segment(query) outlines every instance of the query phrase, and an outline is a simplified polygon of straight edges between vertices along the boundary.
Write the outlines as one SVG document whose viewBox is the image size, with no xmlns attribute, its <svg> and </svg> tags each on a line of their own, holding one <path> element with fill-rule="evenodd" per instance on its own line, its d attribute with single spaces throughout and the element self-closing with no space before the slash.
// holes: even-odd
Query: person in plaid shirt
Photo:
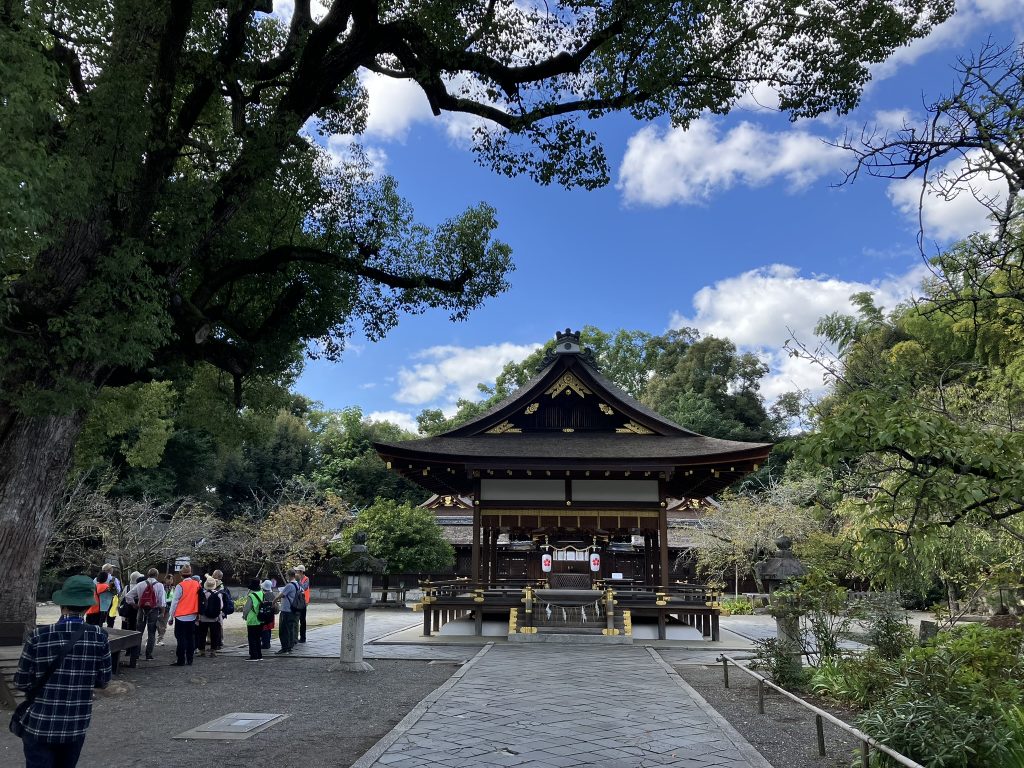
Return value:
<svg viewBox="0 0 1024 768">
<path fill-rule="evenodd" d="M 44 676 L 61 647 L 79 626 L 84 626 L 84 633 L 66 655 L 21 719 L 23 745 L 27 768 L 60 767 L 72 768 L 77 764 L 92 714 L 93 688 L 104 688 L 110 681 L 112 672 L 111 657 L 107 633 L 98 627 L 85 624 L 83 614 L 94 601 L 95 585 L 88 576 L 71 576 L 53 596 L 53 602 L 61 607 L 62 618 L 54 625 L 42 626 L 33 631 L 25 643 L 13 684 L 20 690 L 28 691 Z"/>
</svg>

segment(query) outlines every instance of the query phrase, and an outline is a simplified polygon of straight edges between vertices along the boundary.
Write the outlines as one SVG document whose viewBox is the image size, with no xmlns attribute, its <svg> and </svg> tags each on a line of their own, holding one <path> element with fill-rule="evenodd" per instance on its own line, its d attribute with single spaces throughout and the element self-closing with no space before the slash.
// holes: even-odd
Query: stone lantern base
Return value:
<svg viewBox="0 0 1024 768">
<path fill-rule="evenodd" d="M 332 664 L 328 667 L 328 671 L 333 672 L 372 672 L 376 670 L 368 663 L 364 661 L 341 661 Z"/>
</svg>

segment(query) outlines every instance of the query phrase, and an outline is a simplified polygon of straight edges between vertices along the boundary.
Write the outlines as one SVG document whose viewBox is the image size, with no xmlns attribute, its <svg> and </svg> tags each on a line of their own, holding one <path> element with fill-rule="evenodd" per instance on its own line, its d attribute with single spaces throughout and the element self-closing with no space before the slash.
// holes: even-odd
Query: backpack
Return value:
<svg viewBox="0 0 1024 768">
<path fill-rule="evenodd" d="M 262 625 L 271 623 L 274 619 L 275 610 L 273 596 L 267 592 L 264 592 L 262 600 L 257 607 L 256 616 L 258 622 Z"/>
<path fill-rule="evenodd" d="M 291 610 L 300 612 L 306 608 L 306 605 L 304 592 L 296 582 L 295 585 L 295 593 L 291 599 Z"/>
<path fill-rule="evenodd" d="M 203 617 L 211 619 L 216 619 L 220 617 L 221 611 L 221 602 L 216 592 L 207 593 L 204 589 L 200 594 L 200 613 Z"/>
<path fill-rule="evenodd" d="M 99 594 L 99 613 L 108 613 L 112 605 L 114 594 L 112 590 L 108 586 L 108 589 Z"/>
<path fill-rule="evenodd" d="M 225 617 L 234 613 L 235 609 L 234 601 L 230 592 L 226 587 L 223 587 L 221 591 L 222 604 L 222 615 Z"/>
<path fill-rule="evenodd" d="M 157 607 L 157 600 L 155 590 L 153 583 L 147 580 L 146 586 L 138 601 L 139 608 L 144 609 L 149 609 Z"/>
</svg>

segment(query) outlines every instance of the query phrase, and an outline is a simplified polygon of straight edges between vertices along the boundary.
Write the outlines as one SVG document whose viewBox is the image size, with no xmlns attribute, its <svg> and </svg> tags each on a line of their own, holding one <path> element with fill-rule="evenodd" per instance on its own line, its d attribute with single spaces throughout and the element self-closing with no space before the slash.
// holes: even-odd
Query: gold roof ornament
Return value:
<svg viewBox="0 0 1024 768">
<path fill-rule="evenodd" d="M 562 394 L 569 395 L 574 393 L 582 398 L 593 393 L 572 373 L 566 372 L 550 387 L 546 390 L 544 394 L 549 395 L 552 399 L 557 397 Z"/>
</svg>

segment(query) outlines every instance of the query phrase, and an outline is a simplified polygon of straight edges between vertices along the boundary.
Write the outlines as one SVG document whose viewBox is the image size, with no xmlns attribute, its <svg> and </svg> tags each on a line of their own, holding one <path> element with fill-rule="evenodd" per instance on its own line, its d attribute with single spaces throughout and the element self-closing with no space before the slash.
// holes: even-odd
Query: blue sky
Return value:
<svg viewBox="0 0 1024 768">
<path fill-rule="evenodd" d="M 476 397 L 475 383 L 492 379 L 508 359 L 519 359 L 560 329 L 588 324 L 610 331 L 622 328 L 660 333 L 683 324 L 732 340 L 764 357 L 772 369 L 761 385 L 768 400 L 791 389 L 821 391 L 821 373 L 781 351 L 791 329 L 807 342 L 818 316 L 847 308 L 850 293 L 874 289 L 882 305 L 890 306 L 913 291 L 925 273 L 917 242 L 917 202 L 920 185 L 863 178 L 852 185 L 837 186 L 851 160 L 825 143 L 866 124 L 894 127 L 923 115 L 922 104 L 950 90 L 955 81 L 951 66 L 990 37 L 996 42 L 1023 38 L 1024 0 L 960 0 L 954 19 L 879 66 L 856 113 L 793 123 L 771 108 L 772 94 L 764 91 L 727 117 L 704 116 L 685 132 L 620 116 L 603 120 L 598 127 L 612 167 L 612 185 L 594 192 L 540 187 L 525 178 L 506 179 L 477 166 L 465 140 L 465 121 L 431 117 L 422 95 L 412 86 L 376 79 L 365 82 L 371 96 L 369 127 L 361 141 L 383 171 L 394 176 L 422 222 L 435 224 L 482 200 L 497 207 L 500 224 L 497 236 L 512 246 L 516 266 L 510 290 L 456 325 L 441 311 L 406 317 L 382 342 L 353 338 L 341 362 L 309 361 L 296 389 L 329 408 L 360 407 L 366 415 L 412 426 L 415 414 L 430 406 L 451 410 L 457 397 Z M 941 244 L 983 226 L 983 210 L 966 194 L 951 202 L 929 201 L 925 208 L 926 235 Z"/>
</svg>

